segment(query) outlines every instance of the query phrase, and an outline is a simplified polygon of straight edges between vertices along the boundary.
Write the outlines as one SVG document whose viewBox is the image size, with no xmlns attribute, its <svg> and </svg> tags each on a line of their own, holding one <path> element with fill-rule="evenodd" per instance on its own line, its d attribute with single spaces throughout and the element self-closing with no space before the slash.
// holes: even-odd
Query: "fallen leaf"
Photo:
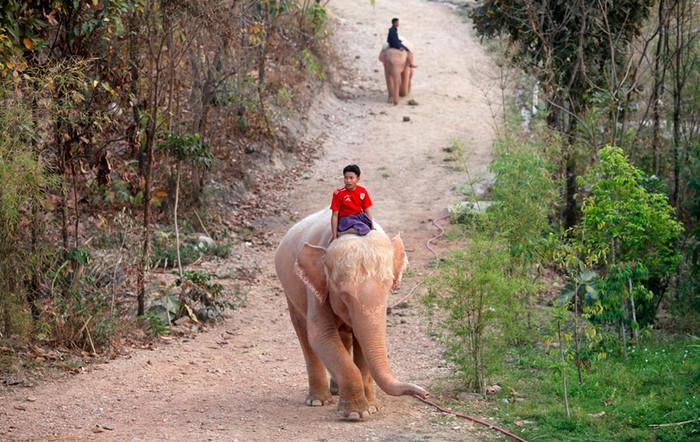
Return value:
<svg viewBox="0 0 700 442">
<path fill-rule="evenodd" d="M 593 414 L 587 414 L 591 417 L 601 417 L 605 415 L 605 411 L 601 411 L 601 412 Z"/>
<path fill-rule="evenodd" d="M 485 388 L 485 392 L 488 393 L 493 393 L 497 392 L 501 390 L 501 387 L 497 384 L 496 384 L 492 386 L 486 386 Z"/>
</svg>

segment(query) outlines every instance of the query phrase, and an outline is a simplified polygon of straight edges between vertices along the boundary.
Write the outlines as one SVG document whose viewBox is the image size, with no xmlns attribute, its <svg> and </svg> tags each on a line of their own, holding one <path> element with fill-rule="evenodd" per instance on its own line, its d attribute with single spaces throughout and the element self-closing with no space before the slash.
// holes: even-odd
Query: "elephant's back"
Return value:
<svg viewBox="0 0 700 442">
<path fill-rule="evenodd" d="M 403 50 L 391 48 L 384 49 L 384 56 L 386 60 L 389 64 L 397 64 L 401 65 L 405 63 L 407 58 L 407 53 Z"/>
<path fill-rule="evenodd" d="M 331 231 L 331 215 L 332 213 L 330 209 L 325 209 L 308 216 L 295 224 L 285 235 L 281 241 L 276 253 L 276 262 L 281 259 L 282 255 L 287 255 L 296 259 L 296 257 L 305 243 L 308 243 L 312 245 L 326 247 L 329 243 Z"/>
</svg>

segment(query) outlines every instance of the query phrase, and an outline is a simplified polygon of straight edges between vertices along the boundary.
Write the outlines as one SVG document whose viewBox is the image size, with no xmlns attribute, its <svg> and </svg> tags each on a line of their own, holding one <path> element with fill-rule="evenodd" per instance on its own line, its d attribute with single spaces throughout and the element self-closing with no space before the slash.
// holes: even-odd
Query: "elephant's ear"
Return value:
<svg viewBox="0 0 700 442">
<path fill-rule="evenodd" d="M 321 304 L 326 301 L 328 290 L 323 265 L 323 259 L 326 249 L 321 247 L 316 246 L 305 243 L 296 261 L 295 266 L 297 274 L 302 280 L 308 288 L 312 290 Z"/>
<path fill-rule="evenodd" d="M 392 287 L 392 289 L 396 288 L 401 282 L 402 275 L 408 264 L 408 260 L 405 252 L 405 248 L 402 240 L 399 233 L 392 240 L 392 244 L 394 252 L 393 255 L 393 263 L 394 281 Z"/>
</svg>

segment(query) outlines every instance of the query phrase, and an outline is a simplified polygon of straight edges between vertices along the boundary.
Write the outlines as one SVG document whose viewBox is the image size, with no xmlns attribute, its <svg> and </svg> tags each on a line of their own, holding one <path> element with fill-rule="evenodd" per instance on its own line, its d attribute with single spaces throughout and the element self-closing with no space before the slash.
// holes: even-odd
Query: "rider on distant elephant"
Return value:
<svg viewBox="0 0 700 442">
<path fill-rule="evenodd" d="M 414 68 L 418 67 L 413 63 L 413 54 L 408 47 L 403 44 L 398 34 L 399 20 L 398 18 L 392 18 L 392 25 L 388 33 L 387 42 L 390 48 L 396 49 L 403 50 L 407 51 L 407 60 L 410 67 Z"/>
</svg>

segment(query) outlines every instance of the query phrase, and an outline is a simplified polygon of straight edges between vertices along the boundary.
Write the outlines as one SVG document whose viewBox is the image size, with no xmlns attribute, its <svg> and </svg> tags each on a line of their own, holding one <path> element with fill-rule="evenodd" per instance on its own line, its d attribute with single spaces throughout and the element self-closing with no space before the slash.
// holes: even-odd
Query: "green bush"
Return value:
<svg viewBox="0 0 700 442">
<path fill-rule="evenodd" d="M 109 299 L 104 296 L 87 296 L 71 291 L 66 297 L 55 297 L 53 304 L 44 311 L 41 319 L 48 327 L 47 335 L 43 338 L 57 346 L 61 346 L 98 353 L 111 344 L 113 339 L 121 330 L 120 321 L 117 315 L 112 315 Z"/>
<path fill-rule="evenodd" d="M 57 180 L 47 171 L 42 158 L 32 147 L 37 136 L 32 119 L 32 111 L 27 99 L 14 94 L 15 86 L 10 82 L 0 84 L 0 326 L 0 338 L 15 337 L 22 340 L 28 336 L 21 336 L 28 331 L 24 319 L 28 303 L 29 291 L 25 283 L 35 277 L 46 256 L 50 254 L 46 242 L 39 240 L 32 243 L 31 238 L 41 238 L 42 224 L 39 219 L 47 189 L 51 189 Z"/>
<path fill-rule="evenodd" d="M 173 239 L 165 237 L 158 239 L 154 245 L 154 249 L 151 258 L 151 267 L 173 268 L 177 267 L 177 251 Z M 202 252 L 197 245 L 192 242 L 182 242 L 180 245 L 180 259 L 183 266 L 188 265 L 196 261 L 202 256 Z"/>
<path fill-rule="evenodd" d="M 505 237 L 510 247 L 522 251 L 531 244 L 539 242 L 549 232 L 553 231 L 552 220 L 556 218 L 558 191 L 558 184 L 554 177 L 555 165 L 549 160 L 547 151 L 548 147 L 529 142 L 522 143 L 513 140 L 496 144 L 495 158 L 489 169 L 496 175 L 492 191 L 494 203 L 489 208 L 489 223 L 493 231 Z"/>
<path fill-rule="evenodd" d="M 688 170 L 686 178 L 688 185 L 688 196 L 683 204 L 689 219 L 686 220 L 688 227 L 688 235 L 684 247 L 684 258 L 679 276 L 679 285 L 672 303 L 670 307 L 674 313 L 678 313 L 686 321 L 688 313 L 694 317 L 694 321 L 687 321 L 690 328 L 697 332 L 700 325 L 700 276 L 700 151 L 700 146 L 690 146 L 689 151 L 689 160 L 687 166 Z"/>
<path fill-rule="evenodd" d="M 246 298 L 237 285 L 233 287 L 232 293 L 226 293 L 223 284 L 214 281 L 218 276 L 205 270 L 185 270 L 182 277 L 176 280 L 173 288 L 177 288 L 177 291 L 169 291 L 158 298 L 146 311 L 146 318 L 148 322 L 148 329 L 154 334 L 159 335 L 167 332 L 167 328 L 173 321 L 188 315 L 194 322 L 204 322 L 222 318 L 222 312 L 227 308 L 233 310 L 245 304 Z"/>
<path fill-rule="evenodd" d="M 488 237 L 472 238 L 464 249 L 450 253 L 440 264 L 434 277 L 430 280 L 428 294 L 422 299 L 429 311 L 431 333 L 446 347 L 446 358 L 453 363 L 460 378 L 468 389 L 484 394 L 486 378 L 498 368 L 502 362 L 503 349 L 513 344 L 512 337 L 519 335 L 514 329 L 523 322 L 524 311 L 518 298 L 526 286 L 524 279 L 511 272 L 512 265 L 510 254 L 500 245 Z"/>
<path fill-rule="evenodd" d="M 603 288 L 601 298 L 607 319 L 614 322 L 624 320 L 633 330 L 637 323 L 641 326 L 649 325 L 655 320 L 658 301 L 663 296 L 670 277 L 675 273 L 681 257 L 677 243 L 683 226 L 675 219 L 674 211 L 664 194 L 651 192 L 646 189 L 642 173 L 630 163 L 620 148 L 608 146 L 599 151 L 599 163 L 578 181 L 583 187 L 590 189 L 582 204 L 580 224 L 573 229 L 572 234 L 580 248 L 586 255 L 585 259 L 597 265 L 597 269 L 603 278 Z"/>
</svg>

